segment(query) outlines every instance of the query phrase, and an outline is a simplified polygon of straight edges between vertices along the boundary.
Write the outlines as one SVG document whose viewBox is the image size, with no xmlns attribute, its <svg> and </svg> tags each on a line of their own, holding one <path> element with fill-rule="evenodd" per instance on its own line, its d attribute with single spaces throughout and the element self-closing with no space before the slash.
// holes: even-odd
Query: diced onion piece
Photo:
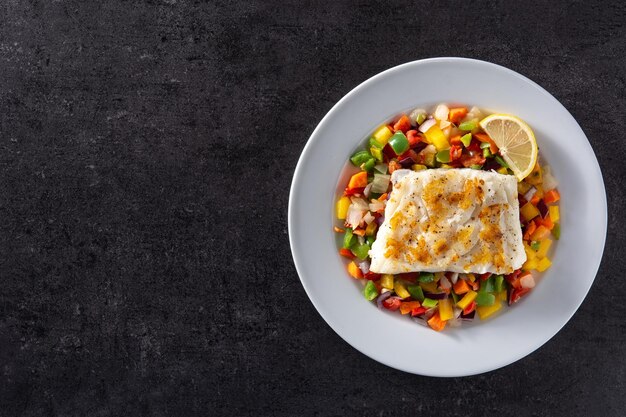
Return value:
<svg viewBox="0 0 626 417">
<path fill-rule="evenodd" d="M 357 238 L 359 245 L 363 245 L 365 244 L 365 240 L 364 236 L 358 235 Z"/>
<path fill-rule="evenodd" d="M 483 119 L 483 115 L 482 111 L 478 108 L 474 106 L 475 107 L 472 107 L 463 120 L 467 121 L 475 119 L 479 119 L 479 120 Z"/>
<path fill-rule="evenodd" d="M 425 110 L 420 108 L 416 108 L 411 112 L 409 116 L 410 122 L 412 126 L 416 126 L 417 124 L 417 117 L 421 114 L 426 114 L 426 112 Z"/>
<path fill-rule="evenodd" d="M 451 288 L 451 284 L 447 277 L 445 275 L 443 276 L 442 276 L 439 282 L 440 287 L 444 289 L 448 289 Z"/>
<path fill-rule="evenodd" d="M 520 278 L 520 283 L 523 289 L 524 288 L 534 288 L 535 286 L 535 282 L 533 277 L 530 273 Z"/>
<path fill-rule="evenodd" d="M 551 168 L 548 166 L 546 166 L 542 168 L 543 180 L 543 185 L 542 185 L 544 190 L 551 190 L 557 187 L 558 187 L 558 182 L 551 172 Z"/>
<path fill-rule="evenodd" d="M 355 197 L 351 197 L 351 199 L 352 205 L 361 210 L 366 210 L 368 209 L 368 205 L 367 201 L 361 198 Z"/>
<path fill-rule="evenodd" d="M 435 154 L 437 153 L 437 149 L 434 145 L 430 144 L 428 144 L 422 151 L 421 150 L 419 154 L 425 154 L 423 155 L 431 154 Z"/>
<path fill-rule="evenodd" d="M 434 116 L 437 120 L 443 121 L 447 121 L 448 119 L 449 113 L 449 109 L 445 104 L 441 104 L 439 105 L 438 105 L 435 111 Z"/>
<path fill-rule="evenodd" d="M 375 217 L 368 211 L 363 218 L 366 224 L 370 224 L 371 222 L 375 220 Z"/>
<path fill-rule="evenodd" d="M 380 194 L 386 192 L 388 187 L 391 176 L 383 174 L 374 174 L 374 179 L 371 184 L 370 183 L 371 187 L 370 191 L 376 193 Z"/>
<path fill-rule="evenodd" d="M 373 212 L 377 212 L 385 209 L 385 203 L 377 200 L 376 200 L 369 204 L 369 210 Z"/>
<path fill-rule="evenodd" d="M 451 124 L 452 123 L 446 120 L 442 120 L 439 125 L 441 129 L 445 129 L 449 127 Z"/>
<path fill-rule="evenodd" d="M 367 210 L 368 209 L 363 209 L 359 207 L 353 203 L 349 207 L 346 216 L 345 224 L 353 229 L 359 227 Z"/>
<path fill-rule="evenodd" d="M 530 201 L 533 197 L 534 195 L 537 191 L 537 189 L 533 186 L 525 195 L 524 193 L 524 198 L 526 201 Z"/>
<path fill-rule="evenodd" d="M 369 198 L 370 193 L 372 184 L 370 182 L 364 189 L 363 193 L 366 198 Z"/>
<path fill-rule="evenodd" d="M 459 277 L 459 273 L 455 272 L 450 274 L 450 281 L 452 284 L 456 284 L 456 281 L 457 283 Z"/>
<path fill-rule="evenodd" d="M 363 274 L 367 274 L 369 272 L 370 266 L 370 262 L 366 260 L 359 263 L 358 264 L 359 267 Z"/>
<path fill-rule="evenodd" d="M 437 121 L 434 119 L 428 119 L 422 123 L 419 127 L 419 131 L 423 133 L 426 133 L 429 129 L 435 125 L 436 125 Z"/>
</svg>

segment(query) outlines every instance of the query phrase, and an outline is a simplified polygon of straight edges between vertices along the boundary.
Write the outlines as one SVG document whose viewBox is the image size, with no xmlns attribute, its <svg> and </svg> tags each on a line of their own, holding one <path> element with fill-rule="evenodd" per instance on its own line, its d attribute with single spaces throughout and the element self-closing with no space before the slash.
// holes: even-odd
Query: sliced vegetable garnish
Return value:
<svg viewBox="0 0 626 417">
<path fill-rule="evenodd" d="M 361 170 L 355 174 L 353 168 L 346 187 L 337 198 L 334 209 L 336 220 L 333 231 L 343 234 L 338 252 L 346 264 L 349 275 L 363 283 L 363 295 L 368 300 L 375 301 L 378 307 L 414 317 L 418 316 L 434 330 L 441 332 L 449 322 L 453 328 L 476 316 L 485 319 L 497 313 L 502 307 L 503 302 L 513 305 L 538 285 L 542 275 L 552 264 L 549 256 L 561 234 L 558 183 L 549 167 L 538 163 L 534 135 L 528 126 L 517 118 L 506 115 L 485 115 L 479 109 L 441 104 L 431 114 L 421 109 L 416 109 L 409 114 L 400 114 L 391 123 L 379 126 L 367 140 L 365 146 L 350 157 L 350 163 Z M 518 178 L 518 200 L 524 252 L 526 259 L 521 268 L 508 275 L 447 272 L 413 272 L 398 274 L 379 274 L 372 270 L 369 254 L 384 220 L 389 194 L 393 199 L 391 178 L 395 171 L 401 169 L 423 171 L 432 168 L 452 169 L 465 168 L 497 172 L 504 175 L 515 174 Z"/>
</svg>

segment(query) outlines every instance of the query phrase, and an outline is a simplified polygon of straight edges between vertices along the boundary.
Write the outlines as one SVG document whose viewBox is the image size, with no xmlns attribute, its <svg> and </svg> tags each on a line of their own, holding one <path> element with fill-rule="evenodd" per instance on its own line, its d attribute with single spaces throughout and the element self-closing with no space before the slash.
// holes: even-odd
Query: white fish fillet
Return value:
<svg viewBox="0 0 626 417">
<path fill-rule="evenodd" d="M 517 195 L 517 179 L 513 176 L 471 169 L 429 169 L 424 171 L 398 170 L 392 174 L 393 188 L 385 209 L 385 218 L 370 252 L 372 272 L 394 274 L 407 272 L 426 271 L 431 272 L 444 271 L 472 273 L 510 273 L 520 268 L 526 260 L 519 217 L 519 205 Z"/>
</svg>

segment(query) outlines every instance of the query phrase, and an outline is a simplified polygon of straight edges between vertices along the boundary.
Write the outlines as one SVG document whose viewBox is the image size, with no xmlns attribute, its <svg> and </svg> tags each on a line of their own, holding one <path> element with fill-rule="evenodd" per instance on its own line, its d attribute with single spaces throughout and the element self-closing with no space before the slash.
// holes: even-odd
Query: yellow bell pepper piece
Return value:
<svg viewBox="0 0 626 417">
<path fill-rule="evenodd" d="M 452 304 L 450 300 L 451 299 L 444 299 L 439 301 L 438 305 L 440 318 L 443 321 L 449 320 L 449 319 L 453 318 L 453 313 Z"/>
<path fill-rule="evenodd" d="M 530 221 L 541 213 L 539 211 L 532 203 L 528 202 L 520 209 L 520 212 L 522 216 L 526 221 Z"/>
<path fill-rule="evenodd" d="M 526 182 L 532 185 L 538 185 L 542 184 L 543 180 L 542 175 L 542 171 L 540 166 L 538 162 L 537 162 L 535 166 L 531 172 L 525 179 Z"/>
<path fill-rule="evenodd" d="M 525 241 L 524 244 L 524 250 L 527 256 L 527 260 L 534 260 L 536 257 L 536 251 L 534 251 Z"/>
<path fill-rule="evenodd" d="M 476 279 L 474 274 L 470 273 L 468 274 L 467 275 L 467 276 L 471 283 L 475 282 L 475 278 Z"/>
<path fill-rule="evenodd" d="M 546 257 L 545 257 L 538 261 L 536 269 L 538 270 L 536 271 L 542 272 L 548 269 L 551 265 L 551 261 Z"/>
<path fill-rule="evenodd" d="M 523 264 L 522 269 L 526 270 L 528 271 L 537 269 L 538 262 L 536 258 L 532 258 L 534 259 L 529 259 Z"/>
<path fill-rule="evenodd" d="M 518 193 L 523 195 L 525 194 L 529 191 L 532 186 L 532 185 L 524 181 L 520 182 L 518 182 L 517 187 L 518 189 Z"/>
<path fill-rule="evenodd" d="M 365 230 L 366 237 L 367 236 L 373 236 L 377 228 L 377 223 L 374 221 L 372 221 L 372 222 L 368 224 Z"/>
<path fill-rule="evenodd" d="M 336 212 L 337 218 L 342 220 L 346 219 L 347 212 L 351 202 L 350 198 L 346 196 L 343 196 L 337 201 L 336 206 Z"/>
<path fill-rule="evenodd" d="M 552 240 L 550 238 L 546 238 L 546 239 L 540 241 L 540 247 L 538 251 L 537 250 L 536 255 L 538 259 L 545 258 L 552 244 Z"/>
<path fill-rule="evenodd" d="M 551 220 L 555 223 L 559 221 L 560 217 L 559 207 L 557 206 L 550 206 L 549 209 L 549 215 Z"/>
<path fill-rule="evenodd" d="M 387 127 L 389 126 L 384 125 L 379 128 L 373 135 L 373 136 L 376 140 L 378 142 L 383 146 L 387 144 L 389 139 L 393 134 L 389 128 Z"/>
<path fill-rule="evenodd" d="M 498 301 L 496 301 L 493 305 L 489 306 L 487 306 L 477 307 L 476 309 L 481 320 L 483 320 L 489 317 L 498 311 L 502 308 L 502 303 Z"/>
<path fill-rule="evenodd" d="M 391 290 L 392 289 L 394 288 L 394 275 L 390 274 L 384 274 L 381 276 L 381 280 L 380 282 L 383 287 Z"/>
<path fill-rule="evenodd" d="M 395 281 L 394 284 L 394 289 L 397 295 L 402 298 L 406 298 L 410 297 L 410 294 L 406 288 L 406 286 L 400 281 Z"/>
<path fill-rule="evenodd" d="M 439 151 L 451 148 L 445 135 L 439 126 L 435 124 L 427 131 L 426 131 L 425 135 L 428 141 L 432 143 L 437 149 Z"/>
<path fill-rule="evenodd" d="M 419 164 L 415 164 L 411 166 L 414 171 L 418 171 L 425 170 L 428 168 L 424 165 Z"/>
<path fill-rule="evenodd" d="M 508 301 L 507 295 L 507 291 L 505 290 L 501 290 L 503 291 L 499 292 L 497 296 L 499 301 L 506 302 Z"/>
<path fill-rule="evenodd" d="M 477 297 L 477 292 L 471 290 L 465 294 L 463 298 L 456 303 L 456 304 L 459 308 L 464 309 Z"/>
<path fill-rule="evenodd" d="M 497 172 L 504 175 L 508 175 L 508 171 L 507 168 L 503 167 L 499 167 L 501 168 L 497 169 Z"/>
</svg>

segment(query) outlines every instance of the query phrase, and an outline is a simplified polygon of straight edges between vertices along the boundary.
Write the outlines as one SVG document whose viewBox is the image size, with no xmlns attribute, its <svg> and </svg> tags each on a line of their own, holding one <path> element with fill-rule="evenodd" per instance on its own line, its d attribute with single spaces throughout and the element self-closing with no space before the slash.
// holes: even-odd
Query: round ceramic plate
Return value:
<svg viewBox="0 0 626 417">
<path fill-rule="evenodd" d="M 290 243 L 295 264 L 302 283 L 313 304 L 332 329 L 352 346 L 373 359 L 397 369 L 422 375 L 447 377 L 477 374 L 503 367 L 531 353 L 549 340 L 567 323 L 584 299 L 596 275 L 603 253 L 607 224 L 607 206 L 604 186 L 598 162 L 584 133 L 571 115 L 555 98 L 534 82 L 511 70 L 487 62 L 458 58 L 436 58 L 412 62 L 389 69 L 364 82 L 341 99 L 320 122 L 307 143 L 296 167 L 290 194 L 288 219 Z M 380 310 L 361 295 L 361 286 L 347 274 L 343 260 L 337 254 L 336 236 L 332 228 L 338 181 L 348 158 L 378 126 L 403 111 L 416 107 L 431 106 L 438 103 L 460 103 L 519 116 L 532 127 L 537 138 L 541 156 L 550 165 L 559 184 L 562 233 L 552 256 L 552 265 L 529 295 L 497 316 L 472 325 L 436 332 L 398 314 Z"/>
</svg>

